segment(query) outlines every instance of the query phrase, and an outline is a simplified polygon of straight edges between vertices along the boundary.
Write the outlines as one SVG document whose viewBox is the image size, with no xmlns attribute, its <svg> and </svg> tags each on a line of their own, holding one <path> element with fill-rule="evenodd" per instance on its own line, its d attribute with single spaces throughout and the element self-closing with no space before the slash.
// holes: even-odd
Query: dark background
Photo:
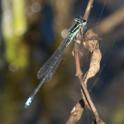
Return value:
<svg viewBox="0 0 124 124">
<path fill-rule="evenodd" d="M 1 24 L 0 29 L 0 123 L 3 124 L 65 124 L 65 123 L 69 116 L 69 113 L 73 106 L 80 98 L 79 83 L 75 76 L 75 67 L 73 58 L 71 52 L 73 47 L 73 43 L 66 51 L 63 60 L 60 66 L 55 74 L 51 80 L 46 82 L 40 90 L 33 103 L 29 109 L 24 109 L 24 104 L 27 98 L 31 93 L 38 83 L 36 76 L 38 70 L 46 61 L 52 54 L 62 40 L 62 32 L 70 26 L 73 18 L 82 15 L 87 3 L 86 0 L 25 0 L 25 7 L 23 8 L 25 11 L 26 29 L 21 35 L 17 33 L 12 36 L 17 37 L 13 40 L 9 40 L 5 34 L 4 30 L 5 26 L 3 22 L 4 14 L 3 14 L 6 9 L 2 4 L 4 0 L 0 0 L 0 20 Z M 95 0 L 94 6 L 88 23 L 88 28 L 92 28 L 97 27 L 96 32 L 100 34 L 100 48 L 102 53 L 101 70 L 94 78 L 90 80 L 89 84 L 90 89 L 90 93 L 95 104 L 103 120 L 108 124 L 124 124 L 124 93 L 123 89 L 124 85 L 124 39 L 124 0 Z M 9 58 L 6 54 L 7 49 L 11 52 L 15 49 L 8 47 L 8 41 L 12 42 L 11 45 L 18 49 L 13 52 L 17 55 L 11 59 L 7 59 Z M 86 110 L 85 115 L 79 123 L 83 123 L 85 120 L 85 124 L 89 124 L 91 119 L 89 117 L 89 112 Z M 14 0 L 10 0 L 11 2 L 9 10 L 13 12 Z M 20 44 L 13 44 L 18 38 Z M 122 17 L 118 15 L 122 12 Z M 115 17 L 118 20 L 116 24 Z M 18 5 L 19 5 L 21 1 L 18 1 Z M 123 8 L 123 12 L 119 11 Z M 110 27 L 111 23 L 114 26 Z M 13 13 L 11 16 L 13 20 Z M 105 24 L 103 27 L 103 22 Z M 105 20 L 108 19 L 108 22 Z M 118 13 L 117 15 L 114 14 Z"/>
</svg>

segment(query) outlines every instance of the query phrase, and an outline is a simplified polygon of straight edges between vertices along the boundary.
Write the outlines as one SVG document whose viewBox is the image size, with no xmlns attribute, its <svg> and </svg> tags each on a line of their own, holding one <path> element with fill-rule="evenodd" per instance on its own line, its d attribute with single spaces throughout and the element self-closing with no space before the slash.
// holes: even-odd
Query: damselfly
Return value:
<svg viewBox="0 0 124 124">
<path fill-rule="evenodd" d="M 40 79 L 40 83 L 39 84 L 35 89 L 33 93 L 27 100 L 25 104 L 25 108 L 29 107 L 31 104 L 33 100 L 33 99 L 39 90 L 40 88 L 44 83 L 46 81 L 49 79 L 51 79 L 56 70 L 60 63 L 61 62 L 64 51 L 65 48 L 76 38 L 77 34 L 81 29 L 82 27 L 84 31 L 86 28 L 87 22 L 81 18 L 75 18 L 73 23 L 69 30 L 68 34 L 64 41 L 61 43 L 57 49 L 50 58 L 43 66 L 44 67 L 41 67 L 37 74 L 37 78 Z"/>
</svg>

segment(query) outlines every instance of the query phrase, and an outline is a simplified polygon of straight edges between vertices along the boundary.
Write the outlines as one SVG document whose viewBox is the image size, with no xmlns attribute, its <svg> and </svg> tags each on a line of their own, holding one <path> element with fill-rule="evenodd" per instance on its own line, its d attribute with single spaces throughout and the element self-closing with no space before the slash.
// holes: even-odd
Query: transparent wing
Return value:
<svg viewBox="0 0 124 124">
<path fill-rule="evenodd" d="M 64 50 L 70 43 L 71 42 L 72 42 L 79 31 L 80 29 L 84 24 L 83 20 L 79 18 L 79 19 L 77 18 L 75 19 L 74 20 L 74 21 L 70 29 L 69 30 L 67 37 L 60 45 L 58 48 L 50 58 L 45 64 L 45 65 L 42 66 L 44 67 L 41 67 L 37 74 L 37 78 L 40 79 L 42 79 L 46 74 L 48 78 L 53 77 L 50 75 L 54 75 L 52 74 L 57 67 L 57 66 L 60 62 L 60 60 L 64 52 Z M 49 75 L 48 73 L 49 71 Z"/>
<path fill-rule="evenodd" d="M 61 61 L 62 56 L 64 51 L 62 49 L 60 52 L 60 49 L 57 49 L 54 53 L 48 60 L 40 69 L 37 74 L 37 78 L 40 79 L 42 79 L 46 74 L 49 79 L 50 79 L 51 75 L 54 75 L 52 73 L 56 70 L 58 66 Z"/>
</svg>

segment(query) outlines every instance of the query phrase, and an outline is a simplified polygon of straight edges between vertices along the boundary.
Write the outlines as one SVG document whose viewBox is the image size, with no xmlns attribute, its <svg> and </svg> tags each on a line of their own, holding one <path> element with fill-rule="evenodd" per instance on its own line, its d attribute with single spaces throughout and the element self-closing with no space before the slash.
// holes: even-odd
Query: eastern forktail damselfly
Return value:
<svg viewBox="0 0 124 124">
<path fill-rule="evenodd" d="M 39 90 L 40 88 L 44 83 L 46 81 L 49 79 L 51 79 L 56 70 L 60 63 L 62 59 L 62 57 L 64 53 L 65 48 L 68 47 L 68 46 L 76 37 L 78 33 L 81 29 L 82 27 L 84 31 L 86 28 L 87 22 L 81 18 L 75 18 L 73 23 L 69 30 L 69 31 L 66 38 L 64 40 L 59 46 L 57 49 L 44 65 L 41 67 L 37 74 L 37 78 L 40 79 L 40 83 L 39 84 L 35 89 L 33 93 L 27 100 L 25 104 L 25 108 L 29 107 L 31 104 L 33 100 L 33 99 Z"/>
</svg>

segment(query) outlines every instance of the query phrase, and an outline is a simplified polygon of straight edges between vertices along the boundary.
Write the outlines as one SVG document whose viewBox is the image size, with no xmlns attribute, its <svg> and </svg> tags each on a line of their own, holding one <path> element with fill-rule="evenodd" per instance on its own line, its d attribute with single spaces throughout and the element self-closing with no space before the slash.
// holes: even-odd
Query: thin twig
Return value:
<svg viewBox="0 0 124 124">
<path fill-rule="evenodd" d="M 79 73 L 82 71 L 78 71 L 78 69 L 81 70 L 81 67 L 79 67 L 80 65 L 80 60 L 79 53 L 78 49 L 76 48 L 74 48 L 78 50 L 75 51 L 78 52 L 74 54 L 75 58 L 75 60 L 77 71 L 76 73 L 79 80 L 81 84 L 81 91 L 84 96 L 85 96 L 85 100 L 87 101 L 84 101 L 86 105 L 88 103 L 89 108 L 91 109 L 95 116 L 97 122 L 99 119 L 99 115 L 96 108 L 95 107 L 95 106 L 92 101 L 88 91 L 87 88 L 86 84 L 83 82 L 86 80 L 82 79 L 82 73 Z M 77 44 L 77 42 L 74 43 Z"/>
<path fill-rule="evenodd" d="M 82 98 L 85 104 L 86 107 L 87 105 L 89 109 L 90 108 L 93 113 L 95 117 L 94 123 L 99 124 L 104 124 L 104 123 L 100 118 L 96 108 L 95 107 L 95 106 L 90 96 L 89 92 L 87 88 L 87 82 L 89 78 L 94 77 L 99 70 L 100 69 L 101 53 L 99 49 L 99 47 L 97 39 L 98 39 L 96 34 L 93 31 L 89 30 L 85 35 L 84 41 L 85 40 L 87 40 L 83 42 L 85 47 L 88 48 L 88 49 L 92 54 L 90 66 L 88 70 L 84 76 L 82 78 L 82 75 L 80 63 L 80 59 L 79 52 L 80 52 L 79 50 L 80 44 L 78 44 L 82 41 L 79 42 L 80 37 L 78 37 L 78 40 L 76 40 L 74 49 L 75 53 L 74 55 L 75 59 L 76 69 L 76 75 L 78 78 L 81 84 L 81 88 Z"/>
<path fill-rule="evenodd" d="M 85 11 L 83 18 L 84 20 L 88 21 L 89 16 L 91 12 L 92 6 L 93 8 L 94 0 L 89 0 L 88 3 L 88 4 Z"/>
<path fill-rule="evenodd" d="M 95 54 L 92 55 L 91 62 L 89 69 L 83 78 L 82 77 L 82 72 L 80 64 L 80 53 L 79 48 L 81 44 L 82 36 L 82 35 L 84 36 L 84 30 L 82 29 L 80 34 L 79 33 L 75 42 L 74 49 L 74 54 L 76 69 L 76 75 L 78 78 L 80 82 L 81 86 L 82 99 L 85 105 L 83 108 L 79 107 L 77 109 L 77 105 L 78 103 L 74 106 L 73 111 L 74 113 L 78 113 L 79 114 L 80 112 L 80 116 L 79 115 L 77 119 L 76 117 L 78 116 L 73 116 L 75 115 L 71 114 L 67 123 L 68 124 L 75 124 L 79 119 L 79 117 L 81 117 L 82 113 L 81 109 L 82 110 L 83 110 L 85 106 L 86 106 L 91 109 L 91 110 L 93 113 L 95 117 L 95 119 L 93 123 L 96 124 L 104 124 L 104 123 L 100 118 L 96 108 L 95 107 L 95 106 L 90 96 L 89 92 L 87 88 L 87 83 L 88 79 L 96 75 L 96 74 L 99 70 L 100 66 L 99 68 L 101 58 L 99 50 L 94 52 L 93 52 L 96 48 L 96 45 L 94 48 L 94 43 L 91 42 L 84 44 L 86 48 L 87 46 L 89 50 Z M 91 11 L 92 5 L 93 7 L 94 0 L 89 0 L 85 13 L 83 17 L 83 19 L 87 22 Z M 92 32 L 91 31 L 89 36 L 94 36 L 94 33 Z M 85 40 L 89 38 L 88 36 Z M 91 41 L 92 39 L 94 37 L 91 37 Z M 94 63 L 96 66 L 94 67 Z M 94 69 L 96 67 L 98 68 Z M 97 41 L 96 44 L 97 46 Z M 96 60 L 93 59 L 95 58 Z M 81 33 L 83 34 L 81 35 Z M 72 121 L 69 121 L 70 120 Z"/>
<path fill-rule="evenodd" d="M 74 56 L 75 58 L 76 70 L 76 76 L 77 76 L 81 77 L 82 73 L 80 66 L 80 60 L 77 58 L 81 58 L 79 56 L 78 50 L 77 52 L 78 48 L 78 44 L 76 43 L 75 44 L 74 51 L 75 51 L 74 55 L 75 54 Z M 94 0 L 89 0 L 85 13 L 83 17 L 84 20 L 88 21 L 89 16 L 91 11 L 92 5 L 93 7 Z M 78 118 L 72 114 L 70 114 L 70 116 L 67 122 L 67 124 L 75 124 L 79 119 L 80 118 L 76 119 Z M 85 108 L 83 107 L 82 109 L 81 106 L 78 110 L 77 104 L 79 103 L 77 103 L 72 110 L 75 110 L 75 112 L 79 111 L 77 112 L 80 113 L 80 117 L 82 112 L 81 110 Z M 83 93 L 82 91 L 82 96 L 84 104 L 88 107 L 88 103 L 84 94 Z M 77 43 L 79 40 L 79 45 L 81 43 L 81 39 L 80 39 L 76 41 Z M 79 36 L 81 36 L 80 34 Z M 82 31 L 83 33 L 83 30 Z"/>
</svg>

